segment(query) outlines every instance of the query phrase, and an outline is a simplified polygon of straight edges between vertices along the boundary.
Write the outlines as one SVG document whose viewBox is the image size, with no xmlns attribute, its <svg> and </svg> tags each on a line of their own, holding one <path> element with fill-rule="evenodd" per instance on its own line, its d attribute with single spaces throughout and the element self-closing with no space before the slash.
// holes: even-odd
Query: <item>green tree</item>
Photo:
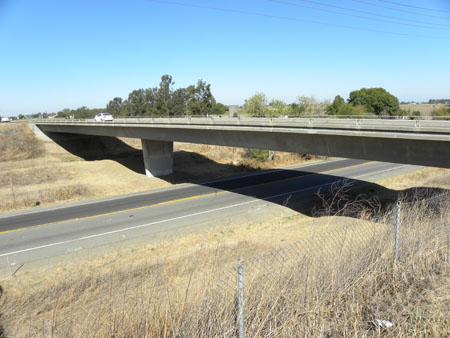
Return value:
<svg viewBox="0 0 450 338">
<path fill-rule="evenodd" d="M 145 89 L 143 94 L 144 98 L 145 106 L 145 116 L 158 116 L 155 105 L 156 101 L 157 91 L 158 90 L 155 86 L 155 88 L 149 88 Z"/>
<path fill-rule="evenodd" d="M 332 115 L 341 115 L 341 107 L 346 104 L 344 98 L 343 99 L 340 95 L 336 95 L 332 103 L 326 108 L 326 113 Z"/>
<path fill-rule="evenodd" d="M 255 94 L 244 102 L 244 111 L 252 116 L 265 116 L 267 112 L 267 98 L 265 94 L 260 92 Z"/>
<path fill-rule="evenodd" d="M 92 118 L 95 114 L 95 112 L 91 111 L 87 106 L 83 106 L 71 111 L 71 112 L 75 119 Z"/>
<path fill-rule="evenodd" d="M 302 108 L 298 105 L 300 104 L 293 102 L 289 107 L 289 115 L 294 116 L 298 116 L 302 114 Z"/>
<path fill-rule="evenodd" d="M 289 114 L 295 116 L 297 116 L 305 114 L 311 114 L 316 110 L 314 109 L 318 106 L 318 102 L 316 98 L 312 97 L 303 96 L 299 96 L 298 98 L 297 96 L 297 101 L 291 104 L 289 110 Z"/>
<path fill-rule="evenodd" d="M 71 114 L 71 110 L 68 108 L 67 108 L 63 109 L 64 110 L 58 112 L 57 115 L 58 118 L 68 118 Z"/>
<path fill-rule="evenodd" d="M 300 109 L 303 113 L 307 113 L 310 114 L 313 112 L 314 108 L 318 103 L 317 99 L 315 97 L 299 96 L 297 99 Z"/>
<path fill-rule="evenodd" d="M 450 99 L 446 99 L 442 98 L 443 99 L 429 99 L 428 104 L 445 104 L 450 103 Z"/>
<path fill-rule="evenodd" d="M 221 103 L 216 103 L 216 104 L 212 106 L 211 110 L 211 114 L 216 115 L 223 115 L 229 111 L 228 107 L 225 105 Z"/>
<path fill-rule="evenodd" d="M 145 116 L 146 110 L 145 94 L 145 90 L 144 89 L 140 89 L 138 90 L 134 90 L 129 94 L 127 102 L 127 111 L 129 114 L 129 116 Z"/>
<path fill-rule="evenodd" d="M 187 103 L 188 113 L 192 115 L 201 115 L 209 113 L 211 109 L 216 102 L 211 92 L 211 85 L 201 80 L 199 80 L 196 85 L 192 85 L 187 88 L 187 95 L 188 99 Z"/>
<path fill-rule="evenodd" d="M 434 116 L 450 116 L 450 108 L 441 107 L 437 109 L 432 111 L 431 115 Z"/>
<path fill-rule="evenodd" d="M 172 93 L 168 106 L 169 106 L 169 115 L 172 116 L 182 116 L 186 114 L 187 108 L 187 102 L 188 98 L 187 89 L 185 88 L 179 88 Z"/>
<path fill-rule="evenodd" d="M 118 116 L 121 115 L 121 112 L 123 108 L 123 103 L 122 98 L 118 97 L 116 97 L 109 101 L 109 102 L 106 107 L 107 112 L 108 112 L 114 115 L 114 116 Z"/>
<path fill-rule="evenodd" d="M 96 114 L 101 112 L 105 112 L 105 109 L 101 108 L 97 108 L 91 109 L 85 106 L 83 106 L 73 110 L 67 108 L 60 111 L 56 114 L 56 117 L 61 118 L 69 118 L 72 116 L 75 118 L 80 119 L 91 118 Z M 40 113 L 43 117 L 46 113 L 42 114 Z"/>
<path fill-rule="evenodd" d="M 327 106 L 326 111 L 327 114 L 332 115 L 363 115 L 364 113 L 364 107 L 362 106 L 353 106 L 352 104 L 346 103 L 344 99 L 341 96 L 337 95 L 331 104 Z"/>
<path fill-rule="evenodd" d="M 156 113 L 160 116 L 170 116 L 169 102 L 171 98 L 172 92 L 172 87 L 174 84 L 172 76 L 166 74 L 161 77 L 160 85 L 156 93 L 155 106 Z"/>
<path fill-rule="evenodd" d="M 119 97 L 114 98 L 107 104 L 106 109 L 115 115 L 128 116 L 182 116 L 189 113 L 195 115 L 211 113 L 222 114 L 227 111 L 227 107 L 221 104 L 217 104 L 215 99 L 211 91 L 211 85 L 201 80 L 198 81 L 196 85 L 192 85 L 186 88 L 173 89 L 174 84 L 172 76 L 166 74 L 161 77 L 161 81 L 158 87 L 134 90 L 128 95 L 128 99 L 123 100 Z"/>
<path fill-rule="evenodd" d="M 355 106 L 364 106 L 368 112 L 378 115 L 394 115 L 398 113 L 400 109 L 399 102 L 397 98 L 382 88 L 362 88 L 362 89 L 354 91 L 350 93 L 348 102 Z"/>
<path fill-rule="evenodd" d="M 277 99 L 273 99 L 269 104 L 271 108 L 269 112 L 271 116 L 278 116 L 285 115 L 288 113 L 288 109 L 283 101 Z"/>
</svg>

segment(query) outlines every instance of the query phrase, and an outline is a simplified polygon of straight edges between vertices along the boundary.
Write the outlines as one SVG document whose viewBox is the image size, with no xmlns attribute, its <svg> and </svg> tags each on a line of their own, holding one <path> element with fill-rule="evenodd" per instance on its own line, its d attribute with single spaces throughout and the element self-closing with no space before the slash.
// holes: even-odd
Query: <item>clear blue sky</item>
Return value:
<svg viewBox="0 0 450 338">
<path fill-rule="evenodd" d="M 42 112 L 56 112 L 64 108 L 76 108 L 85 105 L 90 108 L 103 107 L 115 96 L 126 98 L 131 90 L 158 86 L 162 74 L 172 74 L 176 88 L 190 85 L 201 79 L 211 84 L 213 93 L 217 100 L 226 104 L 240 104 L 256 92 L 264 92 L 270 99 L 277 98 L 291 104 L 297 96 L 314 96 L 319 99 L 332 99 L 338 93 L 346 99 L 350 91 L 366 87 L 383 87 L 402 100 L 425 100 L 450 96 L 450 0 L 444 0 L 280 0 L 274 1 L 262 0 L 230 1 L 182 0 L 167 1 L 137 0 L 118 1 L 110 0 L 0 0 L 0 116 Z"/>
</svg>

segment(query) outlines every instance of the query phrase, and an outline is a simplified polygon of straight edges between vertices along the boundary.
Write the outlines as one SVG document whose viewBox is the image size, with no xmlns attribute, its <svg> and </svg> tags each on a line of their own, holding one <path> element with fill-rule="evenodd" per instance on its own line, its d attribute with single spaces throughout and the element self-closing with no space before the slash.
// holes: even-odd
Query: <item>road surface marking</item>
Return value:
<svg viewBox="0 0 450 338">
<path fill-rule="evenodd" d="M 98 217 L 110 215 L 119 213 L 132 211 L 174 203 L 180 202 L 193 199 L 206 197 L 214 195 L 217 195 L 228 192 L 237 192 L 240 190 L 249 187 L 242 187 L 244 188 L 239 188 L 232 191 L 218 191 L 211 193 L 191 196 L 178 199 L 161 202 L 154 204 L 114 211 L 106 213 L 87 216 L 79 218 L 74 218 L 52 222 L 26 227 L 15 229 L 8 230 L 0 232 L 0 235 L 3 234 L 25 230 L 58 223 L 61 223 L 79 220 L 83 220 Z M 328 173 L 339 170 L 376 163 L 376 161 L 369 161 L 371 162 L 366 162 L 347 166 L 323 171 L 322 172 L 312 173 L 300 176 L 292 177 L 276 181 L 277 182 L 281 182 L 301 177 L 302 178 L 311 176 L 316 175 Z M 255 187 L 267 184 L 268 183 L 261 183 L 250 186 Z"/>
<path fill-rule="evenodd" d="M 85 240 L 107 235 L 136 229 L 158 224 L 175 221 L 182 219 L 214 212 L 232 208 L 253 203 L 264 200 L 267 201 L 281 196 L 290 195 L 338 183 L 346 179 L 333 182 L 331 182 L 307 188 L 292 191 L 270 196 L 265 198 L 256 199 L 227 206 L 190 214 L 153 222 L 130 227 L 111 231 L 70 240 L 57 242 L 35 247 L 29 248 L 7 253 L 0 254 L 0 257 L 3 257 L 15 254 L 31 251 L 54 246 L 71 243 L 78 241 Z M 403 165 L 398 167 L 387 169 L 372 173 L 355 176 L 355 178 L 371 175 L 379 174 L 385 172 L 407 167 L 407 165 Z"/>
</svg>

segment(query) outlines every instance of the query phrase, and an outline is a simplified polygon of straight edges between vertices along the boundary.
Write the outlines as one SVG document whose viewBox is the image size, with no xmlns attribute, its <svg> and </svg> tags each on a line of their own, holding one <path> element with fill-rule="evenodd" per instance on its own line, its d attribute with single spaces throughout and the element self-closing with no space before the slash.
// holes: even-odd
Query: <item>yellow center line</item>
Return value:
<svg viewBox="0 0 450 338">
<path fill-rule="evenodd" d="M 154 204 L 131 208 L 100 214 L 78 218 L 74 218 L 70 219 L 52 222 L 21 228 L 8 230 L 0 232 L 2 234 L 20 231 L 49 225 L 58 223 L 62 223 L 79 220 L 84 220 L 92 218 L 111 215 L 126 212 L 170 204 L 189 200 L 194 199 L 217 195 L 229 192 L 238 192 L 238 191 L 249 187 L 245 187 L 230 191 L 221 191 L 205 194 L 196 195 L 167 201 L 161 202 Z M 333 172 L 339 170 L 375 163 L 377 161 L 372 161 L 368 162 L 332 169 L 323 171 L 316 173 L 312 173 L 301 176 L 292 177 L 277 181 L 277 182 L 281 182 L 294 179 L 307 177 L 322 174 Z M 252 185 L 252 187 L 255 187 L 267 184 L 268 183 L 259 183 L 261 184 Z"/>
<path fill-rule="evenodd" d="M 196 198 L 205 197 L 219 194 L 227 192 L 225 191 L 216 192 L 212 193 L 197 195 L 192 196 L 173 200 L 161 202 L 149 205 L 147 205 L 120 210 L 99 214 L 95 215 L 69 219 L 52 222 L 31 226 L 15 229 L 8 230 L 0 232 L 0 234 L 8 233 L 13 232 L 45 226 L 53 224 L 80 220 L 84 220 L 92 218 L 110 215 L 114 214 L 142 209 L 147 208 L 159 206 L 167 204 L 179 202 Z"/>
</svg>

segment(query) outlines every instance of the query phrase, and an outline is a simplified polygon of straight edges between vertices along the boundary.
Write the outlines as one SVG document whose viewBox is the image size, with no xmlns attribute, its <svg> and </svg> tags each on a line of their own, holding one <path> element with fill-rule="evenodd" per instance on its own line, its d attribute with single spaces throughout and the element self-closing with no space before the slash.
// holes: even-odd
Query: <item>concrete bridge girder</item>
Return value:
<svg viewBox="0 0 450 338">
<path fill-rule="evenodd" d="M 450 168 L 450 124 L 421 123 L 421 128 L 431 128 L 424 132 L 416 129 L 412 132 L 407 132 L 402 128 L 416 128 L 408 121 L 399 124 L 400 131 L 382 130 L 360 130 L 361 122 L 357 123 L 357 127 L 349 128 L 356 123 L 348 120 L 346 128 L 323 129 L 323 125 L 331 123 L 321 120 L 321 128 L 297 128 L 293 125 L 285 125 L 284 119 L 282 125 L 261 126 L 264 121 L 252 127 L 249 122 L 243 125 L 186 124 L 159 123 L 151 124 L 123 123 L 106 124 L 94 123 L 37 123 L 44 132 L 72 133 L 90 135 L 142 138 L 145 168 L 147 176 L 160 176 L 170 174 L 173 169 L 173 141 L 182 142 L 275 150 L 329 156 L 333 156 L 430 166 Z M 345 120 L 337 120 L 337 126 L 342 125 Z M 386 121 L 373 124 L 380 127 Z"/>
</svg>

